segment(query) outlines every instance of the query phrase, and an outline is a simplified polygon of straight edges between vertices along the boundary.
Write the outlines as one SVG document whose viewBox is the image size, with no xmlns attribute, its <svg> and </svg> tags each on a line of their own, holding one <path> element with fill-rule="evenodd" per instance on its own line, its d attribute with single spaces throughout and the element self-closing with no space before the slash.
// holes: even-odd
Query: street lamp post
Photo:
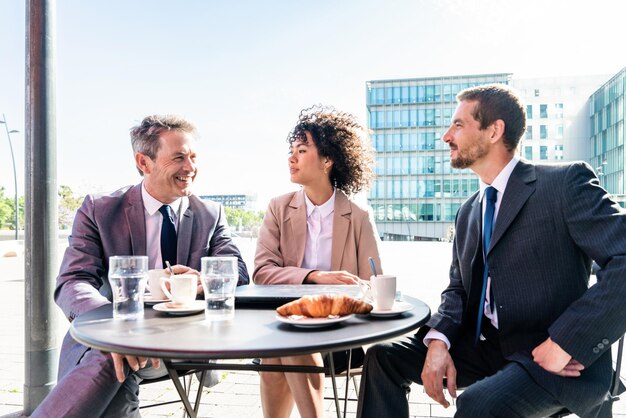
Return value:
<svg viewBox="0 0 626 418">
<path fill-rule="evenodd" d="M 3 119 L 0 123 L 4 124 L 6 131 L 9 144 L 10 148 L 13 170 L 14 184 L 14 188 L 15 192 L 14 199 L 15 223 L 15 239 L 18 240 L 19 238 L 19 215 L 17 179 L 16 172 L 16 168 L 11 138 L 10 134 L 20 132 L 17 130 L 9 130 L 8 124 L 6 120 L 6 117 L 3 113 Z"/>
</svg>

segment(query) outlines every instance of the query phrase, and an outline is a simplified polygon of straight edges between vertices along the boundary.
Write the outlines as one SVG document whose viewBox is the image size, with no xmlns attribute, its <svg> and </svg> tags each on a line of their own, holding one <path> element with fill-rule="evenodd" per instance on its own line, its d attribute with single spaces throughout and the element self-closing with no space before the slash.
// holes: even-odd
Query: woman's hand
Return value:
<svg viewBox="0 0 626 418">
<path fill-rule="evenodd" d="M 357 283 L 358 277 L 346 271 L 319 271 L 315 270 L 310 272 L 304 280 L 304 284 L 339 284 L 352 285 Z"/>
</svg>

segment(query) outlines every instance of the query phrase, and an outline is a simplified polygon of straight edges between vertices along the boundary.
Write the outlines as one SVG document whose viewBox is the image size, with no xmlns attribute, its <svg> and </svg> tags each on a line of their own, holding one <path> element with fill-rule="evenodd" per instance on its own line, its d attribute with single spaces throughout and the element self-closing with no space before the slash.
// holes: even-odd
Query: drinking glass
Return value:
<svg viewBox="0 0 626 418">
<path fill-rule="evenodd" d="M 238 280 L 238 259 L 235 257 L 201 257 L 201 278 L 206 304 L 205 310 L 206 318 L 210 321 L 221 321 L 233 318 L 235 314 L 234 296 L 236 287 Z"/>
<path fill-rule="evenodd" d="M 111 256 L 109 259 L 109 271 L 108 278 L 111 286 L 113 297 L 113 318 L 123 320 L 136 320 L 143 317 L 144 311 L 144 294 L 148 278 L 148 256 Z"/>
</svg>

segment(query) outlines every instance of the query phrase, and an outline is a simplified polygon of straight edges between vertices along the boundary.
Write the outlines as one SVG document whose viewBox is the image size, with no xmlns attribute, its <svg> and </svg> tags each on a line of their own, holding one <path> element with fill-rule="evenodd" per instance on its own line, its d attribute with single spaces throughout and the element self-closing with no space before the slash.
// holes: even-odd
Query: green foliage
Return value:
<svg viewBox="0 0 626 418">
<path fill-rule="evenodd" d="M 5 191 L 4 187 L 0 187 L 0 229 L 4 229 L 8 228 L 8 225 L 14 217 L 13 212 L 14 200 L 11 198 L 5 197 Z"/>
<path fill-rule="evenodd" d="M 247 210 L 225 207 L 226 217 L 231 230 L 236 231 L 244 230 L 249 231 L 258 230 L 262 223 L 264 212 L 262 211 L 256 212 Z"/>
<path fill-rule="evenodd" d="M 64 185 L 60 185 L 58 193 L 59 198 L 58 203 L 58 209 L 59 229 L 70 229 L 76 212 L 84 200 L 84 196 L 75 196 L 70 187 Z"/>
</svg>

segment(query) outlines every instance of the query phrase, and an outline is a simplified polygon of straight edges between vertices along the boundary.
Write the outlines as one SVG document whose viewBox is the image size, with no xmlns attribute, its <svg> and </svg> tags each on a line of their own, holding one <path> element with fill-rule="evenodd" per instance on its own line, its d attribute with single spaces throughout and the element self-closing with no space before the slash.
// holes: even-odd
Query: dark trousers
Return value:
<svg viewBox="0 0 626 418">
<path fill-rule="evenodd" d="M 449 349 L 457 372 L 457 387 L 466 388 L 457 399 L 457 411 L 454 417 L 474 417 L 478 418 L 495 417 L 509 418 L 518 417 L 544 417 L 560 410 L 563 406 L 540 386 L 535 383 L 530 376 L 519 364 L 507 361 L 502 355 L 497 336 L 497 330 L 487 322 L 482 334 L 487 338 L 474 346 L 474 335 L 465 334 Z M 409 417 L 407 396 L 411 383 L 421 384 L 421 374 L 427 350 L 422 339 L 428 330 L 422 329 L 415 336 L 404 341 L 373 346 L 367 350 L 360 388 L 357 417 Z"/>
</svg>

